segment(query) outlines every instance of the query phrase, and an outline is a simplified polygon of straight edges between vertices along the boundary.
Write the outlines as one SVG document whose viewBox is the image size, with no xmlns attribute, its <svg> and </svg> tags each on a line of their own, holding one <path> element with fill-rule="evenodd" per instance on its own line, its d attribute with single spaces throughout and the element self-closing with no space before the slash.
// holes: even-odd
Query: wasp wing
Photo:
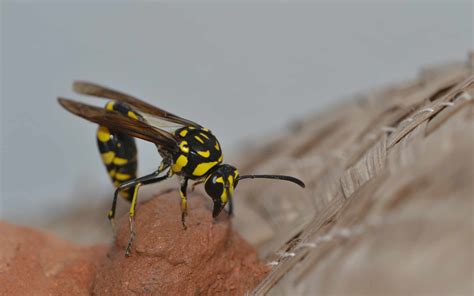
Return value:
<svg viewBox="0 0 474 296">
<path fill-rule="evenodd" d="M 156 144 L 169 151 L 175 151 L 177 147 L 177 140 L 173 135 L 163 130 L 161 130 L 144 122 L 135 120 L 125 116 L 115 111 L 112 111 L 67 99 L 63 98 L 57 98 L 60 105 L 70 112 L 87 120 L 107 127 L 111 130 L 124 133 Z"/>
<path fill-rule="evenodd" d="M 160 108 L 154 106 L 144 101 L 137 98 L 121 92 L 96 84 L 88 82 L 82 81 L 75 81 L 73 84 L 73 90 L 78 93 L 81 94 L 110 99 L 126 103 L 133 107 L 139 111 L 152 115 L 156 117 L 161 117 L 167 121 L 177 123 L 184 126 L 190 126 L 201 127 L 200 125 L 192 121 L 183 118 L 166 111 Z"/>
</svg>

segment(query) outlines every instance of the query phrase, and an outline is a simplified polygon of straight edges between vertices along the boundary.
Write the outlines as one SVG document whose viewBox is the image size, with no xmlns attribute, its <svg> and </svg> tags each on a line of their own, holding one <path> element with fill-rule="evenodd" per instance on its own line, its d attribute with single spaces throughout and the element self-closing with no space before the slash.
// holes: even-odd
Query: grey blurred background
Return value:
<svg viewBox="0 0 474 296">
<path fill-rule="evenodd" d="M 473 2 L 453 2 L 376 3 L 360 2 L 332 3 L 229 4 L 87 3 L 24 3 L 2 2 L 2 75 L 1 217 L 14 222 L 47 227 L 51 217 L 65 215 L 80 207 L 99 216 L 105 221 L 105 212 L 95 209 L 95 203 L 110 203 L 112 188 L 98 154 L 95 141 L 96 126 L 66 112 L 57 105 L 56 97 L 60 95 L 102 104 L 106 101 L 81 98 L 70 90 L 72 80 L 81 79 L 101 83 L 143 98 L 154 104 L 207 126 L 219 137 L 227 156 L 232 155 L 246 138 L 261 141 L 287 125 L 292 119 L 323 110 L 349 94 L 415 76 L 420 66 L 452 60 L 463 60 L 473 45 Z M 140 175 L 155 169 L 160 160 L 153 145 L 139 142 Z"/>
</svg>

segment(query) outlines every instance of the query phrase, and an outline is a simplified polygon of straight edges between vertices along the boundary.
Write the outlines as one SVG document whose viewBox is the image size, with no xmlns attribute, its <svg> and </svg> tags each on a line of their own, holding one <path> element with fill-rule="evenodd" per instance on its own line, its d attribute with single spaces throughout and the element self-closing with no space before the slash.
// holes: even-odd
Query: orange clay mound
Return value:
<svg viewBox="0 0 474 296">
<path fill-rule="evenodd" d="M 107 247 L 103 246 L 83 247 L 61 240 L 51 235 L 25 227 L 17 226 L 0 221 L 0 295 L 35 295 L 39 296 L 46 295 L 90 295 L 99 262 L 105 256 Z"/>
<path fill-rule="evenodd" d="M 136 223 L 137 234 L 130 257 L 126 258 L 124 254 L 129 235 L 128 215 L 120 218 L 116 244 L 110 247 L 108 255 L 106 246 L 80 246 L 58 239 L 53 235 L 0 221 L 0 295 L 182 295 L 242 295 L 256 286 L 268 272 L 268 268 L 258 260 L 255 250 L 234 232 L 226 215 L 222 214 L 219 221 L 214 221 L 211 216 L 210 202 L 201 196 L 191 196 L 189 202 L 188 230 L 182 230 L 180 218 L 179 198 L 176 191 L 159 196 L 148 202 L 138 205 Z"/>
<path fill-rule="evenodd" d="M 249 245 L 236 233 L 232 231 L 231 224 L 225 213 L 221 214 L 219 221 L 214 221 L 211 216 L 211 203 L 206 198 L 196 195 L 190 197 L 188 205 L 187 230 L 182 229 L 178 192 L 172 192 L 157 197 L 145 203 L 138 205 L 135 224 L 136 236 L 129 258 L 124 256 L 129 237 L 129 226 L 127 214 L 120 219 L 115 246 L 112 247 L 104 264 L 99 270 L 94 289 L 94 295 L 242 295 L 256 286 L 268 272 L 268 268 L 258 260 L 254 248 Z"/>
</svg>

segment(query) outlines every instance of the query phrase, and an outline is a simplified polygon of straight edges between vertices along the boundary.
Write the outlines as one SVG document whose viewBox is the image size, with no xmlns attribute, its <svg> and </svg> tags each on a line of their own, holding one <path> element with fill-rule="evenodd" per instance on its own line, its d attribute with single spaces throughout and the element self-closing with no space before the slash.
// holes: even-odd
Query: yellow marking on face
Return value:
<svg viewBox="0 0 474 296">
<path fill-rule="evenodd" d="M 218 151 L 220 151 L 220 147 L 218 143 L 216 141 L 215 145 L 215 149 Z"/>
<path fill-rule="evenodd" d="M 177 159 L 175 163 L 173 164 L 171 168 L 174 173 L 178 173 L 181 172 L 182 168 L 186 166 L 188 162 L 188 158 L 184 155 L 180 155 Z"/>
<path fill-rule="evenodd" d="M 225 203 L 227 202 L 227 191 L 225 189 L 225 184 L 222 176 L 217 178 L 216 179 L 216 183 L 221 183 L 222 185 L 223 193 L 222 191 L 221 198 L 220 196 L 222 202 Z"/>
<path fill-rule="evenodd" d="M 107 165 L 111 164 L 115 156 L 115 152 L 114 151 L 110 151 L 108 152 L 102 153 L 101 156 L 103 163 Z"/>
<path fill-rule="evenodd" d="M 239 175 L 238 171 L 236 169 L 234 172 L 234 179 L 237 179 Z"/>
<path fill-rule="evenodd" d="M 186 141 L 182 141 L 179 145 L 181 151 L 185 153 L 189 153 L 189 151 L 188 142 Z"/>
<path fill-rule="evenodd" d="M 204 144 L 204 140 L 202 140 L 199 136 L 195 136 L 194 138 L 201 143 Z"/>
<path fill-rule="evenodd" d="M 182 137 L 184 137 L 188 134 L 188 130 L 187 129 L 183 129 L 185 130 L 180 131 L 179 135 Z"/>
<path fill-rule="evenodd" d="M 197 165 L 192 174 L 194 176 L 202 176 L 210 170 L 208 169 L 210 169 L 215 166 L 218 162 L 214 161 L 215 162 L 211 162 L 201 163 Z"/>
<path fill-rule="evenodd" d="M 232 176 L 228 176 L 229 190 L 231 196 L 233 195 L 234 185 L 234 177 Z"/>
<path fill-rule="evenodd" d="M 120 165 L 119 166 L 126 164 L 128 161 L 127 159 L 118 157 L 116 157 L 113 159 L 113 163 L 116 165 Z"/>
<path fill-rule="evenodd" d="M 114 106 L 115 102 L 111 101 L 106 104 L 106 109 L 112 111 L 114 110 Z"/>
<path fill-rule="evenodd" d="M 116 173 L 116 171 L 117 170 L 113 169 L 108 172 L 110 177 L 114 177 Z"/>
<path fill-rule="evenodd" d="M 102 142 L 106 142 L 110 140 L 110 132 L 108 128 L 103 126 L 100 126 L 98 130 L 97 135 L 98 139 Z"/>
<path fill-rule="evenodd" d="M 222 163 L 223 157 L 222 153 L 218 160 L 219 164 L 221 161 Z"/>
<path fill-rule="evenodd" d="M 127 115 L 129 115 L 127 116 L 133 119 L 138 120 L 138 118 L 136 114 L 132 111 L 128 111 Z"/>
<path fill-rule="evenodd" d="M 226 203 L 228 199 L 227 194 L 227 190 L 226 192 L 225 187 L 223 187 L 223 192 L 221 196 L 221 199 L 222 203 Z"/>
<path fill-rule="evenodd" d="M 208 158 L 210 155 L 210 151 L 208 150 L 204 151 L 197 151 L 197 153 L 201 156 L 205 158 Z"/>
<path fill-rule="evenodd" d="M 131 178 L 131 175 L 127 174 L 120 173 L 116 173 L 115 178 L 116 180 L 123 181 L 127 180 Z"/>
</svg>

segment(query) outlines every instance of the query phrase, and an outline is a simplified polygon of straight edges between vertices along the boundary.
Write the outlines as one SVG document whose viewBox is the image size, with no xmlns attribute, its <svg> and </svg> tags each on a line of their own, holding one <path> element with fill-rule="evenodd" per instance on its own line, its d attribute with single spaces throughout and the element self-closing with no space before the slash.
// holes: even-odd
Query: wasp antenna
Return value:
<svg viewBox="0 0 474 296">
<path fill-rule="evenodd" d="M 281 175 L 242 175 L 244 176 L 239 176 L 237 177 L 237 181 L 244 179 L 254 179 L 258 178 L 267 179 L 275 179 L 280 180 L 289 181 L 298 185 L 303 188 L 305 188 L 305 186 L 304 182 L 299 179 L 296 178 L 291 176 Z"/>
</svg>

